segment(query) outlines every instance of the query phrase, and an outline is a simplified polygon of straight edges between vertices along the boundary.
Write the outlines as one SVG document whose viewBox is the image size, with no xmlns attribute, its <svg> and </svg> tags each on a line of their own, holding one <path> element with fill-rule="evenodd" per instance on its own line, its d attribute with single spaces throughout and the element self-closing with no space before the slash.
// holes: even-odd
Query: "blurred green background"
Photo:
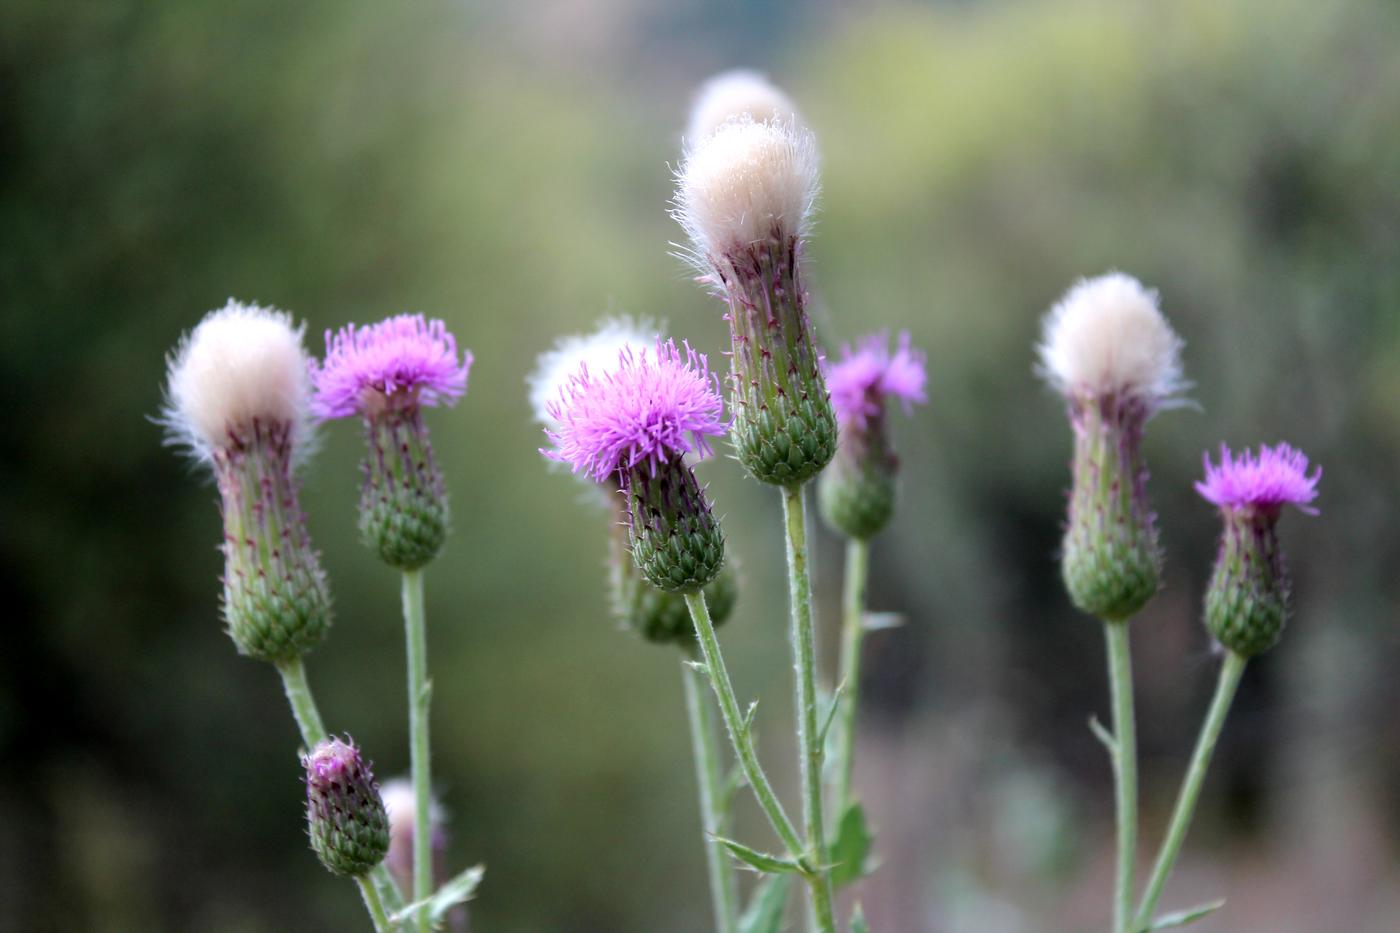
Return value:
<svg viewBox="0 0 1400 933">
<path fill-rule="evenodd" d="M 451 820 L 453 865 L 489 865 L 472 920 L 477 932 L 706 930 L 708 907 L 676 656 L 614 630 L 604 611 L 604 519 L 540 459 L 522 382 L 538 351 L 612 310 L 656 315 L 711 353 L 725 346 L 721 313 L 668 254 L 670 179 L 691 89 L 714 70 L 741 64 L 765 69 L 794 95 L 824 150 L 825 204 L 811 252 L 820 326 L 830 346 L 872 328 L 907 328 L 929 355 L 931 404 L 896 426 L 905 466 L 901 515 L 876 545 L 872 607 L 904 614 L 907 625 L 870 639 L 858 783 L 878 828 L 882 868 L 859 889 L 876 931 L 1002 933 L 1103 929 L 1112 879 L 1110 770 L 1084 723 L 1107 709 L 1099 630 L 1067 605 L 1055 564 L 1070 444 L 1060 405 L 1030 372 L 1039 316 L 1076 277 L 1121 267 L 1160 289 L 1201 408 L 1162 414 L 1146 441 L 1168 560 L 1164 591 L 1135 625 L 1146 854 L 1158 838 L 1215 673 L 1197 608 L 1215 549 L 1216 516 L 1190 489 L 1206 447 L 1289 439 L 1325 466 L 1319 518 L 1288 515 L 1281 528 L 1296 572 L 1297 616 L 1281 645 L 1249 670 L 1165 908 L 1229 896 L 1205 931 L 1391 931 L 1400 926 L 1400 521 L 1400 9 L 1393 3 L 1286 0 L 943 4 L 557 0 L 491 9 L 447 3 L 12 0 L 0 8 L 0 350 L 7 415 L 0 423 L 0 575 L 7 607 L 0 659 L 0 930 L 274 930 L 364 929 L 354 888 L 322 871 L 305 843 L 295 732 L 272 670 L 237 657 L 218 620 L 217 496 L 204 472 L 162 446 L 157 413 L 166 350 L 229 294 L 304 316 L 314 350 L 324 328 L 412 309 L 443 317 L 478 358 L 465 401 L 430 418 L 455 505 L 455 536 L 428 576 L 436 777 Z M 355 539 L 358 430 L 335 423 L 305 476 L 305 503 L 336 594 L 337 626 L 308 666 L 330 728 L 352 732 L 388 777 L 407 767 L 397 581 Z M 788 797 L 795 791 L 777 498 L 723 459 L 704 467 L 744 574 L 745 596 L 723 636 L 740 694 L 759 697 L 763 753 Z M 839 543 L 825 536 L 817 549 L 822 622 L 836 621 Z M 741 834 L 767 848 L 770 831 L 745 800 Z"/>
</svg>

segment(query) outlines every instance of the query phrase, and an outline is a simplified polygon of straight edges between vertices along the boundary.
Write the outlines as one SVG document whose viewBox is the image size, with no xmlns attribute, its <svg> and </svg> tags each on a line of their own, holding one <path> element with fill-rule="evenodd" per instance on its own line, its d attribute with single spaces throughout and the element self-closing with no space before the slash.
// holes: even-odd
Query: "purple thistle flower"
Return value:
<svg viewBox="0 0 1400 933">
<path fill-rule="evenodd" d="M 927 403 L 926 390 L 925 354 L 911 347 L 909 334 L 901 331 L 894 354 L 889 353 L 889 333 L 881 332 L 859 338 L 854 352 L 850 345 L 842 345 L 840 362 L 825 364 L 827 387 L 841 425 L 864 429 L 868 419 L 877 418 L 882 414 L 886 398 L 899 399 L 907 415 L 915 404 Z"/>
<path fill-rule="evenodd" d="M 653 352 L 621 349 L 617 368 L 595 377 L 584 363 L 569 379 L 558 397 L 548 405 L 548 413 L 560 427 L 545 431 L 557 448 L 540 451 L 547 457 L 570 464 L 575 473 L 585 471 L 598 483 L 622 471 L 643 465 L 654 475 L 658 465 L 680 460 L 688 452 L 703 458 L 712 452 L 707 437 L 721 435 L 727 430 L 717 376 L 710 372 L 706 358 L 685 344 L 683 354 L 672 340 L 658 341 Z"/>
<path fill-rule="evenodd" d="M 1309 460 L 1302 452 L 1285 443 L 1274 446 L 1261 445 L 1256 455 L 1247 449 L 1236 456 L 1222 442 L 1220 464 L 1212 464 L 1208 452 L 1203 456 L 1205 479 L 1195 483 L 1196 490 L 1207 500 L 1223 508 L 1234 509 L 1251 508 L 1267 512 L 1276 511 L 1286 504 L 1294 504 L 1305 514 L 1317 514 L 1317 510 L 1309 505 L 1316 497 L 1321 468 L 1317 466 L 1312 473 L 1308 474 Z"/>
<path fill-rule="evenodd" d="M 325 361 L 312 367 L 312 379 L 315 391 L 311 409 L 322 419 L 341 418 L 364 412 L 376 403 L 366 393 L 371 392 L 408 406 L 450 404 L 465 393 L 473 354 L 466 350 L 459 361 L 456 340 L 441 320 L 426 320 L 422 314 L 401 314 L 364 328 L 351 324 L 334 333 L 327 331 Z"/>
</svg>

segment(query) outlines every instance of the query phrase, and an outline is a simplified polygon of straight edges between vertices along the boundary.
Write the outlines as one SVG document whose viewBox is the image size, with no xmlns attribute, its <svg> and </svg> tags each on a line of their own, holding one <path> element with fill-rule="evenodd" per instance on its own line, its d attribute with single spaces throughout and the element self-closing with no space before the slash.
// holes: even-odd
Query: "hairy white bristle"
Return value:
<svg viewBox="0 0 1400 933">
<path fill-rule="evenodd" d="M 596 376 L 605 375 L 618 365 L 621 351 L 627 347 L 643 350 L 654 345 L 660 330 L 655 321 L 620 316 L 604 319 L 595 330 L 587 334 L 567 336 L 559 339 L 552 349 L 539 355 L 535 367 L 527 378 L 530 402 L 536 420 L 552 432 L 559 429 L 558 421 L 548 413 L 548 405 L 560 399 L 562 390 L 570 378 L 586 365 L 590 373 Z"/>
<path fill-rule="evenodd" d="M 1158 294 L 1131 276 L 1116 272 L 1077 282 L 1045 316 L 1038 350 L 1040 371 L 1053 387 L 1067 396 L 1086 393 L 1096 397 L 1118 394 L 1136 397 L 1155 407 L 1178 397 L 1187 386 L 1181 374 L 1180 353 L 1183 343 L 1160 312 Z"/>
<path fill-rule="evenodd" d="M 211 312 L 184 338 L 169 359 L 164 418 L 173 442 L 186 444 L 200 457 L 208 460 L 214 449 L 226 444 L 230 431 L 249 427 L 253 421 L 291 425 L 294 449 L 306 433 L 309 416 L 309 391 L 308 360 L 302 345 L 303 328 L 294 326 L 289 315 L 277 310 L 230 300 L 223 308 Z"/>
<path fill-rule="evenodd" d="M 746 69 L 734 69 L 713 76 L 701 85 L 694 100 L 684 141 L 687 148 L 693 148 L 729 120 L 746 116 L 757 122 L 784 122 L 795 126 L 801 122 L 792 100 L 759 72 Z"/>
<path fill-rule="evenodd" d="M 814 135 L 807 129 L 785 121 L 758 122 L 743 116 L 725 123 L 688 153 L 677 174 L 678 185 L 672 214 L 690 237 L 696 258 L 703 263 L 706 257 L 721 256 L 777 234 L 781 237 L 806 235 L 819 190 L 819 160 Z"/>
</svg>

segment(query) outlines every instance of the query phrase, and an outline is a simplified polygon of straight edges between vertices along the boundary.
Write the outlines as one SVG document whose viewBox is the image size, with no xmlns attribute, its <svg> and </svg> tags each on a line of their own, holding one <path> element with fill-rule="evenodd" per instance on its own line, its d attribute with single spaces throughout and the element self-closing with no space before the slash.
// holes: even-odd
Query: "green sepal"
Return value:
<svg viewBox="0 0 1400 933">
<path fill-rule="evenodd" d="M 654 474 L 647 464 L 628 471 L 625 484 L 629 506 L 629 538 L 633 558 L 645 581 L 660 590 L 681 593 L 698 591 L 718 577 L 724 558 L 724 539 L 722 531 L 690 467 L 680 459 L 656 466 Z"/>
<path fill-rule="evenodd" d="M 777 933 L 781 931 L 792 878 L 790 873 L 770 875 L 757 886 L 747 907 L 738 921 L 738 933 Z"/>
</svg>

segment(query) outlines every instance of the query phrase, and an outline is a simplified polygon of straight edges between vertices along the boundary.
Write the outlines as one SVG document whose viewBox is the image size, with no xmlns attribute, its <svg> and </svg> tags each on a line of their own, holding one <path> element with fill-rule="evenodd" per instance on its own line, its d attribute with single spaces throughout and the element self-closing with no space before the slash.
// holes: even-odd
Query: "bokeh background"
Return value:
<svg viewBox="0 0 1400 933">
<path fill-rule="evenodd" d="M 478 358 L 465 401 L 430 418 L 455 505 L 456 533 L 428 576 L 436 776 L 451 819 L 453 865 L 489 865 L 472 917 L 477 931 L 703 931 L 709 918 L 676 655 L 614 630 L 604 608 L 605 519 L 540 458 L 522 383 L 538 351 L 610 311 L 652 314 L 712 353 L 726 342 L 720 311 L 669 254 L 671 173 L 692 88 L 724 66 L 758 66 L 791 91 L 823 146 L 825 197 L 811 256 L 821 329 L 830 347 L 870 328 L 907 328 L 929 355 L 931 404 L 896 425 L 905 465 L 901 514 L 876 545 L 871 602 L 907 623 L 870 639 L 857 781 L 879 831 L 880 870 L 858 889 L 875 929 L 889 933 L 1102 930 L 1111 889 L 1111 774 L 1085 720 L 1107 710 L 1100 632 L 1066 603 L 1055 566 L 1070 443 L 1060 406 L 1030 371 L 1040 313 L 1079 276 L 1119 267 L 1160 288 L 1200 406 L 1155 419 L 1146 440 L 1168 561 L 1163 593 L 1134 625 L 1143 777 L 1144 860 L 1158 838 L 1215 674 L 1198 607 L 1215 548 L 1216 516 L 1190 489 L 1206 447 L 1289 439 L 1325 466 L 1319 518 L 1289 514 L 1281 529 L 1296 572 L 1297 615 L 1281 646 L 1250 667 L 1165 908 L 1229 896 L 1206 931 L 1385 933 L 1400 928 L 1400 521 L 1400 8 L 1388 3 L 1308 0 L 859 3 L 555 0 L 530 4 L 9 0 L 0 11 L 0 346 L 6 414 L 0 424 L 0 930 L 340 930 L 366 926 L 353 888 L 321 870 L 304 839 L 295 732 L 273 672 L 236 656 L 217 619 L 218 518 L 211 481 L 160 441 L 163 355 L 202 314 L 234 294 L 304 316 L 314 349 L 324 328 L 412 309 L 443 317 Z M 407 768 L 397 581 L 355 539 L 358 429 L 336 423 L 305 475 L 305 503 L 336 592 L 337 627 L 308 665 L 329 725 L 355 734 L 386 777 Z M 759 698 L 763 752 L 785 793 L 795 792 L 777 497 L 722 459 L 704 467 L 744 574 L 745 595 L 724 637 L 739 692 Z M 841 550 L 828 535 L 817 548 L 821 622 L 835 625 Z M 741 834 L 767 848 L 770 832 L 746 800 Z"/>
</svg>

